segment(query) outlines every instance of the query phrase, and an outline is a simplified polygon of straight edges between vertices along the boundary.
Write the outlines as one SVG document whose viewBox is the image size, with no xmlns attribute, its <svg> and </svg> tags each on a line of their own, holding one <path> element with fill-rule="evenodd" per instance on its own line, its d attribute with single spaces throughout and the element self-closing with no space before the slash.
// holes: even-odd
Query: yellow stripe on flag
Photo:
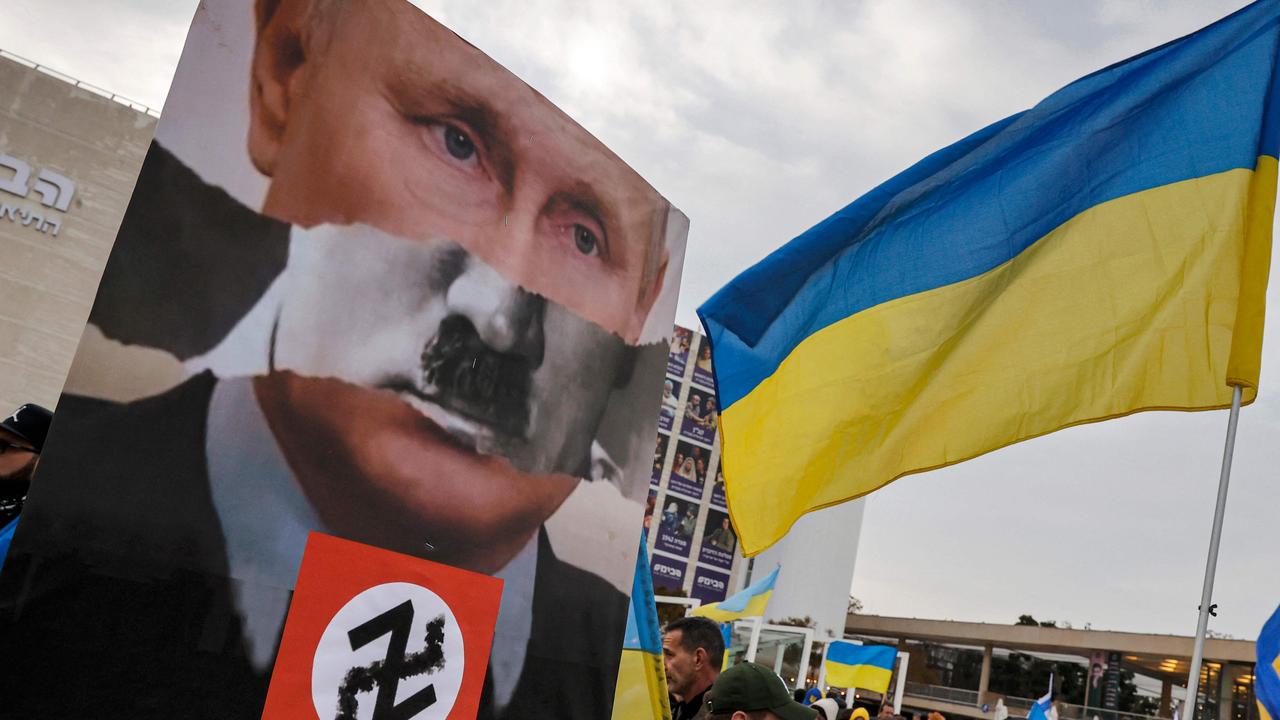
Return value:
<svg viewBox="0 0 1280 720">
<path fill-rule="evenodd" d="M 1228 407 L 1233 393 L 1226 380 L 1242 383 L 1245 404 L 1256 398 L 1263 306 L 1276 188 L 1276 158 L 1262 156 L 1255 170 L 1238 169 L 1145 190 L 1095 206 L 1071 219 L 1002 266 L 968 280 L 894 300 L 850 316 L 809 336 L 792 351 L 776 372 L 721 414 L 729 507 L 745 555 L 755 555 L 781 538 L 801 514 L 867 494 L 901 476 L 957 463 L 1013 443 L 1071 426 L 1149 410 L 1198 410 Z"/>
<path fill-rule="evenodd" d="M 627 649 L 622 651 L 615 693 L 612 720 L 658 720 L 671 718 L 667 703 L 667 695 L 662 657 L 641 650 Z"/>
<path fill-rule="evenodd" d="M 842 688 L 858 688 L 884 694 L 887 690 L 892 676 L 892 671 L 874 665 L 847 665 L 827 660 L 825 681 L 827 685 Z"/>
</svg>

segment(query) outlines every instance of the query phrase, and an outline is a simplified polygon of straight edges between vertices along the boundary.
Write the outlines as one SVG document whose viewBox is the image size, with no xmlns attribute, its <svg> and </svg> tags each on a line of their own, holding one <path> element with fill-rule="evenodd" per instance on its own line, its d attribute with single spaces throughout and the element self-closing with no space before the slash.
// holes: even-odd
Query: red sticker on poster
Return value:
<svg viewBox="0 0 1280 720">
<path fill-rule="evenodd" d="M 311 533 L 306 546 L 267 696 L 262 720 L 439 720 L 476 717 L 500 602 L 502 580 L 318 533 Z"/>
</svg>

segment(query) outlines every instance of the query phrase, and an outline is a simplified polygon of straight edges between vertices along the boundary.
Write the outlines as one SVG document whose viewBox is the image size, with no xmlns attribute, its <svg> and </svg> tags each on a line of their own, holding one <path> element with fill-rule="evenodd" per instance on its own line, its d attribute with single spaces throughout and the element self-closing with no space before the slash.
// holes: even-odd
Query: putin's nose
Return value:
<svg viewBox="0 0 1280 720">
<path fill-rule="evenodd" d="M 481 341 L 492 350 L 501 353 L 522 355 L 535 367 L 541 364 L 544 346 L 543 325 L 543 310 L 545 302 L 541 297 L 525 290 L 488 265 L 474 258 L 469 258 L 465 269 L 451 284 L 446 296 L 446 304 L 450 314 L 461 316 L 469 320 Z"/>
</svg>

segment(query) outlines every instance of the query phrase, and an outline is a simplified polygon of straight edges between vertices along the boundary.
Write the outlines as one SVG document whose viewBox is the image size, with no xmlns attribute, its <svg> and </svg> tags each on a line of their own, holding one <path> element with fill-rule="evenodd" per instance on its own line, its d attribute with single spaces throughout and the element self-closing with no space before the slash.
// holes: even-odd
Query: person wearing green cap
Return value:
<svg viewBox="0 0 1280 720">
<path fill-rule="evenodd" d="M 744 661 L 722 672 L 712 686 L 708 700 L 709 720 L 813 720 L 818 717 L 816 711 L 795 701 L 780 677 L 764 666 Z"/>
</svg>

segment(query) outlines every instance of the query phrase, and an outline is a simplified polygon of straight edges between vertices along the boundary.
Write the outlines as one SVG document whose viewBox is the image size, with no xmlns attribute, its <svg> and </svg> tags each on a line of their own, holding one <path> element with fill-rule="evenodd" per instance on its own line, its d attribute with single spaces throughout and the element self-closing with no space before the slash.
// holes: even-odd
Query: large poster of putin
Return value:
<svg viewBox="0 0 1280 720">
<path fill-rule="evenodd" d="M 0 579 L 0 715 L 45 718 L 260 718 L 307 538 L 314 532 L 502 579 L 501 599 L 479 706 L 479 718 L 605 718 L 610 712 L 671 337 L 688 221 L 634 171 L 538 92 L 406 0 L 204 0 L 197 12 L 166 108 L 111 256 L 27 506 Z M 375 671 L 359 707 L 380 708 Z"/>
</svg>

